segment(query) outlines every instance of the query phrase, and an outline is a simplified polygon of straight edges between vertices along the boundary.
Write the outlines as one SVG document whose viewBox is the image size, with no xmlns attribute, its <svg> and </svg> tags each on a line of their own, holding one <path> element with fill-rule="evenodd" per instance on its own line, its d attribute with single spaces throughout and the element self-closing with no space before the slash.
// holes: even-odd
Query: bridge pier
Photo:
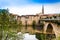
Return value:
<svg viewBox="0 0 60 40">
<path fill-rule="evenodd" d="M 44 32 L 46 35 L 47 26 L 49 23 L 43 23 L 45 24 L 44 27 Z"/>
<path fill-rule="evenodd" d="M 59 30 L 57 25 L 52 23 L 51 24 L 53 27 L 54 33 L 55 31 L 56 38 L 60 37 L 60 30 Z"/>
</svg>

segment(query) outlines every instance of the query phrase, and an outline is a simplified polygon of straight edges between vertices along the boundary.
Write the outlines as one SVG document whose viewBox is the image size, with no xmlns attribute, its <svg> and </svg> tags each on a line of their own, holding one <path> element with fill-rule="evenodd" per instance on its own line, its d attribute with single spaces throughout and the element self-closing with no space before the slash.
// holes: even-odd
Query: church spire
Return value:
<svg viewBox="0 0 60 40">
<path fill-rule="evenodd" d="M 44 14 L 44 5 L 42 5 L 42 14 Z"/>
</svg>

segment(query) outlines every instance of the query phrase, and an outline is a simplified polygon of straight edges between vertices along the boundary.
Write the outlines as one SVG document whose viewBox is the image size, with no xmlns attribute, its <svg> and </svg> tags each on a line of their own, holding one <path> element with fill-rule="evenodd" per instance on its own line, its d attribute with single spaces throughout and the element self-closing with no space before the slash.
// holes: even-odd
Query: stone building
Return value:
<svg viewBox="0 0 60 40">
<path fill-rule="evenodd" d="M 22 24 L 24 25 L 28 24 L 26 25 L 32 25 L 32 22 L 35 21 L 36 23 L 37 24 L 40 19 L 51 18 L 54 16 L 58 17 L 56 16 L 59 14 L 44 14 L 44 6 L 42 6 L 42 13 L 39 13 L 35 15 L 25 15 L 17 16 L 18 23 L 20 21 L 22 21 Z"/>
</svg>

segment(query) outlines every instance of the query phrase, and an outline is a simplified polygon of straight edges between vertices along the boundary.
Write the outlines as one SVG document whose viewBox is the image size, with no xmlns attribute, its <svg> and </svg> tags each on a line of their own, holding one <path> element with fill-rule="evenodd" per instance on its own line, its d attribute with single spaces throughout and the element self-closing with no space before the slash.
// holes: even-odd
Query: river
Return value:
<svg viewBox="0 0 60 40">
<path fill-rule="evenodd" d="M 24 33 L 26 34 L 23 34 L 23 38 L 24 36 L 23 40 L 38 40 L 36 37 L 36 35 L 32 35 L 28 33 Z M 18 35 L 22 33 L 20 32 L 16 34 L 18 34 Z"/>
</svg>

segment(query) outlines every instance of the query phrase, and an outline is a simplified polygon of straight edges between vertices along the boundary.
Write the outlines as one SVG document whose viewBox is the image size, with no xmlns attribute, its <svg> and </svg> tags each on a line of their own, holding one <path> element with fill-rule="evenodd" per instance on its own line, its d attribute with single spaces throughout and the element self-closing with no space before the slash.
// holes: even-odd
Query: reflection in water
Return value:
<svg viewBox="0 0 60 40">
<path fill-rule="evenodd" d="M 25 27 L 26 26 L 22 27 L 21 32 L 25 32 L 23 33 L 29 32 L 25 35 L 33 34 L 35 34 L 35 31 L 37 31 L 37 29 L 33 30 L 32 26 L 28 26 L 26 30 Z M 56 38 L 55 34 L 41 34 L 45 37 L 42 38 L 45 38 L 47 40 L 53 40 L 51 39 Z M 47 31 L 52 33 L 53 28 L 52 30 L 51 26 L 47 25 L 49 26 L 47 29 L 51 28 L 50 29 L 50 31 L 48 30 Z M 28 36 L 24 36 L 27 38 L 28 38 Z M 38 36 L 41 35 L 40 33 Z M 43 28 L 42 27 L 42 29 L 43 29 Z M 38 31 L 39 31 L 40 30 L 38 30 Z M 41 33 L 41 30 L 40 31 Z M 29 33 L 30 34 L 28 34 L 28 33 Z"/>
<path fill-rule="evenodd" d="M 34 30 L 33 30 L 32 26 L 28 26 L 27 29 L 25 27 L 27 26 L 23 26 L 21 29 L 21 32 L 24 33 L 29 32 L 27 33 L 33 34 Z"/>
<path fill-rule="evenodd" d="M 56 37 L 55 34 L 43 34 L 42 32 L 41 34 L 39 33 L 39 34 L 35 34 L 35 32 L 36 30 L 33 30 L 32 26 L 28 26 L 26 30 L 24 25 L 24 26 L 21 28 L 21 32 L 18 32 L 17 34 L 19 35 L 16 35 L 16 33 L 14 33 L 14 31 L 11 33 L 11 32 L 7 32 L 7 33 L 9 37 L 8 38 L 7 40 L 9 39 L 10 40 L 10 39 L 13 40 L 14 39 L 15 40 L 15 39 L 19 39 L 20 40 L 22 36 L 22 35 L 24 40 L 37 40 L 37 37 L 39 38 L 41 37 L 41 38 L 43 38 L 45 39 L 48 40 L 48 39 L 51 40 L 51 39 Z M 4 33 L 4 36 L 5 36 L 5 33 Z M 3 39 L 6 37 L 3 37 Z M 27 34 L 26 32 L 28 32 Z M 16 31 L 17 29 L 15 30 Z M 12 30 L 14 30 L 12 29 Z M 12 36 L 12 35 L 14 35 Z M 17 36 L 15 37 L 15 36 Z M 38 36 L 36 37 L 36 36 Z M 22 33 L 22 34 L 21 33 Z M 20 34 L 21 34 L 21 35 Z M 33 35 L 32 34 L 33 34 Z M 35 34 L 35 35 L 34 34 Z M 11 39 L 12 38 L 12 39 Z M 50 38 L 50 39 L 49 39 Z"/>
<path fill-rule="evenodd" d="M 55 34 L 47 34 L 46 36 L 46 40 L 50 40 L 56 38 Z"/>
</svg>

